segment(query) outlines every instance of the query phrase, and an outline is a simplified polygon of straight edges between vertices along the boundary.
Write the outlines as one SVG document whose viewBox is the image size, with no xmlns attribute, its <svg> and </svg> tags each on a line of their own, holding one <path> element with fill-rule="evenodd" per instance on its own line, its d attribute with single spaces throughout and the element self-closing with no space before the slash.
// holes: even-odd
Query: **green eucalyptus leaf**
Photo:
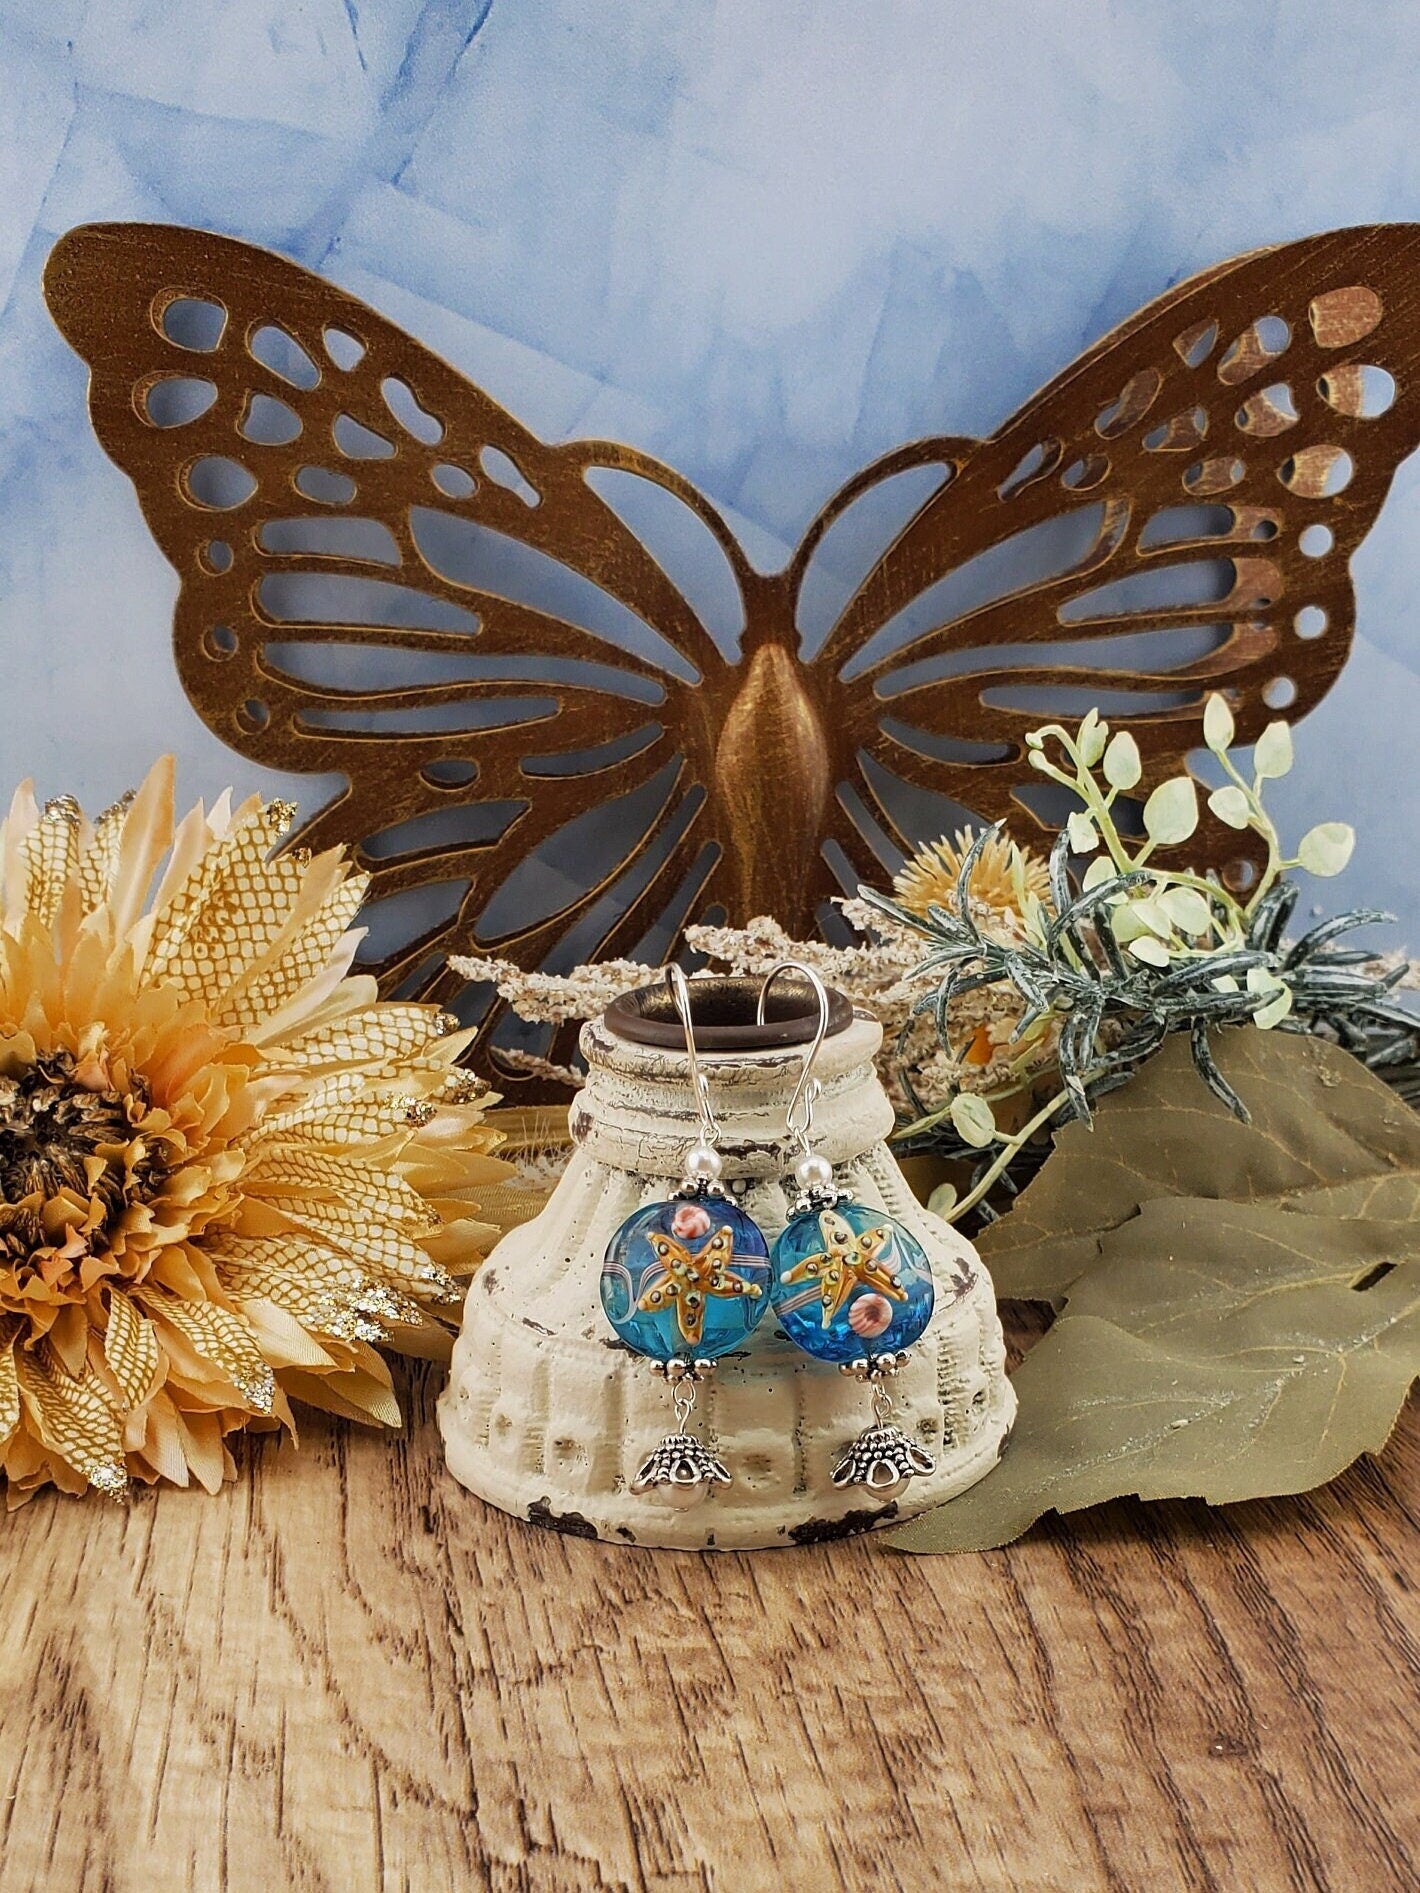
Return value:
<svg viewBox="0 0 1420 1893">
<path fill-rule="evenodd" d="M 1167 967 L 1172 961 L 1169 949 L 1162 940 L 1151 934 L 1144 934 L 1128 943 L 1127 950 L 1132 956 L 1144 963 L 1157 968 Z"/>
<path fill-rule="evenodd" d="M 958 1199 L 958 1191 L 955 1185 L 947 1180 L 933 1187 L 928 1198 L 926 1206 L 929 1212 L 945 1220 L 949 1220 Z"/>
<path fill-rule="evenodd" d="M 959 1093 L 951 1100 L 950 1115 L 953 1126 L 964 1142 L 975 1148 L 985 1148 L 995 1140 L 997 1133 L 994 1117 L 990 1104 L 976 1093 Z"/>
<path fill-rule="evenodd" d="M 1128 791 L 1138 783 L 1142 775 L 1142 764 L 1136 741 L 1128 731 L 1119 731 L 1111 738 L 1103 754 L 1102 767 L 1106 781 L 1113 787 L 1122 791 Z"/>
<path fill-rule="evenodd" d="M 1204 738 L 1209 749 L 1220 755 L 1232 746 L 1235 735 L 1235 725 L 1233 716 L 1227 701 L 1220 693 L 1214 692 L 1209 695 L 1205 708 L 1203 726 Z"/>
<path fill-rule="evenodd" d="M 1163 781 L 1150 795 L 1144 805 L 1143 818 L 1145 830 L 1150 839 L 1161 846 L 1175 845 L 1187 839 L 1195 832 L 1198 821 L 1198 808 L 1195 784 L 1190 777 L 1182 776 Z"/>
<path fill-rule="evenodd" d="M 1217 818 L 1230 827 L 1241 830 L 1247 828 L 1251 814 L 1251 808 L 1246 792 L 1233 785 L 1227 785 L 1212 792 L 1208 798 L 1208 806 Z"/>
<path fill-rule="evenodd" d="M 1249 969 L 1246 981 L 1248 991 L 1273 995 L 1269 1002 L 1254 1014 L 1252 1024 L 1263 1030 L 1269 1030 L 1283 1019 L 1292 1008 L 1293 994 L 1287 983 L 1269 969 L 1260 966 Z"/>
<path fill-rule="evenodd" d="M 1052 1157 L 1009 1214 L 979 1240 L 1000 1292 L 1067 1298 L 1064 1311 L 1014 1376 L 1020 1417 L 1000 1467 L 965 1495 L 890 1535 L 889 1543 L 918 1552 L 978 1549 L 1009 1542 L 1049 1509 L 1067 1512 L 1131 1493 L 1146 1498 L 1194 1496 L 1216 1504 L 1312 1489 L 1384 1444 L 1420 1366 L 1420 1116 L 1347 1052 L 1306 1035 L 1230 1029 L 1210 1040 L 1220 1070 L 1252 1111 L 1251 1124 L 1238 1123 L 1197 1079 L 1183 1035 L 1176 1035 L 1128 1086 L 1100 1102 L 1093 1132 L 1067 1125 Z"/>
<path fill-rule="evenodd" d="M 1158 938 L 1167 941 L 1173 934 L 1174 924 L 1162 898 L 1156 894 L 1131 902 L 1131 910 L 1135 919 Z"/>
<path fill-rule="evenodd" d="M 1076 744 L 1082 762 L 1088 769 L 1099 762 L 1104 753 L 1108 738 L 1108 725 L 1101 720 L 1098 710 L 1093 707 L 1086 715 L 1081 724 L 1077 735 Z"/>
<path fill-rule="evenodd" d="M 1099 847 L 1099 836 L 1089 815 L 1081 810 L 1070 813 L 1067 825 L 1070 847 L 1076 854 L 1090 854 Z"/>
<path fill-rule="evenodd" d="M 1341 873 L 1349 862 L 1355 845 L 1355 832 L 1347 823 L 1329 822 L 1316 825 L 1303 836 L 1298 848 L 1298 859 L 1301 866 L 1316 876 L 1327 877 Z"/>
<path fill-rule="evenodd" d="M 1210 930 L 1212 916 L 1208 900 L 1196 889 L 1185 886 L 1169 887 L 1157 897 L 1157 904 L 1185 936 L 1196 937 Z"/>
<path fill-rule="evenodd" d="M 1275 720 L 1267 725 L 1255 746 L 1253 759 L 1255 772 L 1260 779 L 1275 779 L 1285 776 L 1293 766 L 1293 747 L 1290 727 L 1284 720 Z"/>
<path fill-rule="evenodd" d="M 1102 883 L 1115 877 L 1118 871 L 1113 862 L 1107 855 L 1100 855 L 1090 862 L 1086 868 L 1082 877 L 1082 891 L 1089 891 Z"/>
</svg>

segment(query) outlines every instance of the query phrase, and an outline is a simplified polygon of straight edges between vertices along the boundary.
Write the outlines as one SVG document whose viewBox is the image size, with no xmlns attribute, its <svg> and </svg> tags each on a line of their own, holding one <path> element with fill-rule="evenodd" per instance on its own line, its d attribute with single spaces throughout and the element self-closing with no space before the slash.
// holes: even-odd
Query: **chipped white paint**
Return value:
<svg viewBox="0 0 1420 1893">
<path fill-rule="evenodd" d="M 581 1035 L 590 1078 L 571 1109 L 574 1155 L 542 1215 L 502 1239 L 472 1285 L 439 1416 L 450 1470 L 472 1491 L 508 1512 L 620 1542 L 683 1548 L 745 1548 L 793 1543 L 913 1515 L 956 1495 L 994 1467 L 1015 1412 L 990 1280 L 971 1244 L 917 1204 L 884 1142 L 892 1112 L 872 1067 L 882 1028 L 862 1017 L 823 1047 L 814 1139 L 852 1193 L 899 1218 L 927 1248 L 938 1282 L 934 1322 L 893 1385 L 897 1421 L 936 1456 L 936 1472 L 915 1480 L 887 1507 L 831 1483 L 831 1470 L 844 1446 L 869 1422 L 868 1394 L 835 1368 L 806 1358 L 779 1335 L 772 1313 L 701 1390 L 694 1424 L 733 1473 L 733 1483 L 688 1512 L 628 1489 L 640 1460 L 671 1427 L 671 1403 L 664 1383 L 616 1341 L 602 1314 L 598 1282 L 607 1241 L 633 1209 L 671 1193 L 697 1129 L 683 1054 L 628 1044 L 594 1021 Z M 785 1110 L 802 1054 L 794 1050 L 702 1059 L 722 1126 L 726 1186 L 772 1239 L 786 1219 L 781 1142 Z"/>
</svg>

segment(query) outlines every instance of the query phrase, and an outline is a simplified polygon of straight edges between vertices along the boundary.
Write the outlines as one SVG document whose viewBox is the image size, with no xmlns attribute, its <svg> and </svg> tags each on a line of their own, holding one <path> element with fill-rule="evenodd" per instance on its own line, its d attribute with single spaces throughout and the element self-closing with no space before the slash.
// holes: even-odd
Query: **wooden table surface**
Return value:
<svg viewBox="0 0 1420 1893">
<path fill-rule="evenodd" d="M 1312 1498 L 1208 1512 L 1199 1505 L 1112 1505 L 988 1556 L 912 1559 L 865 1540 L 747 1555 L 680 1555 L 609 1548 L 505 1520 L 464 1493 L 444 1472 L 432 1411 L 438 1375 L 413 1369 L 406 1441 L 311 1420 L 298 1453 L 269 1441 L 251 1451 L 249 1476 L 220 1496 L 142 1493 L 129 1505 L 41 1497 L 5 1522 L 0 1820 L 0 1893 L 450 1889 L 957 1889 L 1384 1893 L 1420 1885 L 1415 1566 L 1420 1430 L 1413 1411 L 1387 1455 Z"/>
</svg>

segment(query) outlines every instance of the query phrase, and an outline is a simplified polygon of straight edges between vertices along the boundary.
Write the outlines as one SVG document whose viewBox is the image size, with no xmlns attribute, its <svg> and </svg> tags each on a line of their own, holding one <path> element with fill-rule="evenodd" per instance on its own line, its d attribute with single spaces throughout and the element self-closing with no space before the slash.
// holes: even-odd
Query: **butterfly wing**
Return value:
<svg viewBox="0 0 1420 1893">
<path fill-rule="evenodd" d="M 173 638 L 183 686 L 209 727 L 262 767 L 340 778 L 343 785 L 298 837 L 311 848 L 348 841 L 372 876 L 373 965 L 388 990 L 451 999 L 462 984 L 443 967 L 447 951 L 479 947 L 531 966 L 628 952 L 659 922 L 666 937 L 715 873 L 692 799 L 710 774 L 709 730 L 677 707 L 684 692 L 724 682 L 727 661 L 682 591 L 592 483 L 602 471 L 655 484 L 715 538 L 737 586 L 746 568 L 734 538 L 688 484 L 647 457 L 609 443 L 550 448 L 458 373 L 359 300 L 281 257 L 226 238 L 165 226 L 95 225 L 71 231 L 52 252 L 45 292 L 59 327 L 91 368 L 90 407 L 100 443 L 133 480 L 148 526 L 181 578 Z M 602 803 L 622 814 L 609 836 L 588 840 L 575 825 Z M 553 856 L 530 878 L 526 864 L 543 848 Z"/>
<path fill-rule="evenodd" d="M 841 494 L 810 533 L 796 565 L 796 588 L 823 537 L 876 481 L 935 464 L 944 477 L 849 596 L 818 658 L 840 682 L 840 716 L 859 766 L 853 787 L 890 837 L 905 842 L 896 791 L 903 783 L 1029 833 L 1045 825 L 1025 758 L 1024 733 L 1045 721 L 1077 718 L 1091 702 L 1129 723 L 1154 778 L 1177 768 L 1200 743 L 1203 704 L 1212 689 L 1226 693 L 1246 742 L 1275 714 L 1302 715 L 1329 689 L 1344 663 L 1355 625 L 1349 559 L 1375 519 L 1399 463 L 1420 441 L 1420 225 L 1339 231 L 1243 256 L 1182 284 L 1105 338 L 984 442 L 926 442 L 892 457 Z M 862 842 L 844 823 L 844 847 Z"/>
</svg>

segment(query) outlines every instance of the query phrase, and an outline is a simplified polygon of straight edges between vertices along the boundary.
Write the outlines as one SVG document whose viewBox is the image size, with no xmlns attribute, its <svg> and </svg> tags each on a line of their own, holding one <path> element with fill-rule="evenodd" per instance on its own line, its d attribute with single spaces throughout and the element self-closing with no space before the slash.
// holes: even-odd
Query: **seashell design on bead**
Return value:
<svg viewBox="0 0 1420 1893">
<path fill-rule="evenodd" d="M 866 1340 L 875 1338 L 885 1333 L 893 1321 L 894 1313 L 892 1305 L 883 1295 L 868 1292 L 860 1296 L 849 1305 L 847 1320 L 854 1333 Z"/>
<path fill-rule="evenodd" d="M 771 1310 L 699 1387 L 695 1443 L 733 1476 L 674 1487 L 655 1475 L 638 1491 L 650 1445 L 666 1442 L 666 1389 L 608 1328 L 598 1292 L 603 1259 L 613 1233 L 642 1206 L 666 1200 L 679 1184 L 698 1125 L 683 1052 L 627 1041 L 598 1019 L 582 1030 L 589 1080 L 570 1108 L 573 1158 L 542 1214 L 504 1237 L 473 1280 L 439 1416 L 450 1470 L 472 1492 L 518 1517 L 615 1544 L 730 1549 L 805 1543 L 902 1520 L 954 1497 L 996 1465 L 1015 1412 L 989 1276 L 971 1244 L 918 1205 L 884 1142 L 893 1114 L 872 1067 L 882 1029 L 857 1017 L 826 1040 L 815 1068 L 823 1087 L 815 1112 L 815 1139 L 851 1198 L 894 1217 L 925 1250 L 938 1286 L 933 1321 L 893 1381 L 894 1419 L 905 1443 L 936 1462 L 897 1489 L 833 1481 L 849 1442 L 862 1443 L 865 1389 L 856 1380 L 792 1347 Z M 798 1046 L 701 1055 L 720 1119 L 724 1193 L 773 1241 L 788 1218 L 782 1139 L 785 1109 L 803 1060 Z M 746 982 L 751 1019 L 757 982 Z"/>
</svg>

